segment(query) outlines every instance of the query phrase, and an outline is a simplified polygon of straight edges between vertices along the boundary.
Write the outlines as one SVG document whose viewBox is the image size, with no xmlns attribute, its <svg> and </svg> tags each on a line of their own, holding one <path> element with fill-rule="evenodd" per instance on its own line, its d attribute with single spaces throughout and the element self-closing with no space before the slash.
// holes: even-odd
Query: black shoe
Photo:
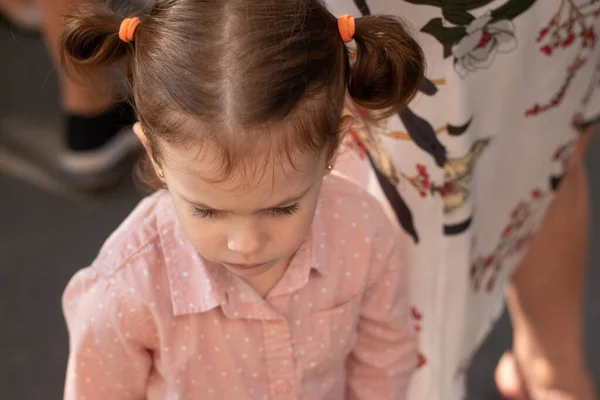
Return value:
<svg viewBox="0 0 600 400">
<path fill-rule="evenodd" d="M 119 104 L 101 115 L 90 117 L 75 116 L 71 115 L 67 116 L 67 148 L 59 157 L 59 166 L 64 175 L 73 185 L 82 189 L 91 190 L 103 189 L 114 185 L 128 171 L 126 161 L 135 153 L 141 150 L 142 146 L 132 129 L 135 117 L 132 108 L 126 104 Z"/>
</svg>

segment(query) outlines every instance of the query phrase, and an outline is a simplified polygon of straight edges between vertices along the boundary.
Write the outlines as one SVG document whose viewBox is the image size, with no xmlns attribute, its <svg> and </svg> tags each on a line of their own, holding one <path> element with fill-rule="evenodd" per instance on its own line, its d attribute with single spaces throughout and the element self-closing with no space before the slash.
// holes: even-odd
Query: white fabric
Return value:
<svg viewBox="0 0 600 400">
<path fill-rule="evenodd" d="M 600 28 L 597 17 L 600 4 L 583 1 L 566 2 L 558 0 L 538 0 L 517 15 L 493 21 L 492 16 L 518 3 L 514 0 L 489 1 L 487 5 L 482 0 L 460 1 L 413 0 L 409 1 L 366 0 L 371 13 L 400 15 L 408 22 L 423 48 L 428 62 L 426 76 L 438 89 L 434 95 L 419 94 L 410 105 L 412 112 L 430 123 L 448 154 L 442 167 L 436 165 L 435 158 L 408 139 L 410 129 L 396 116 L 374 126 L 362 125 L 361 111 L 349 106 L 349 110 L 358 120 L 353 132 L 360 138 L 343 151 L 336 168 L 368 189 L 383 202 L 388 203 L 367 158 L 356 148 L 367 147 L 382 171 L 396 180 L 396 188 L 410 209 L 419 240 L 418 244 L 404 228 L 405 256 L 412 270 L 411 290 L 415 328 L 419 333 L 423 363 L 413 378 L 409 398 L 415 400 L 449 400 L 465 398 L 464 379 L 472 356 L 488 333 L 503 307 L 503 289 L 522 256 L 528 240 L 539 225 L 553 197 L 554 184 L 560 177 L 577 134 L 574 123 L 595 118 L 600 106 L 600 94 L 597 90 L 600 67 L 598 45 L 591 46 L 593 34 Z M 444 59 L 442 42 L 420 29 L 440 17 L 442 28 L 463 27 L 465 33 L 448 44 L 449 56 Z M 352 0 L 326 0 L 336 15 L 350 13 L 359 18 L 361 14 Z M 465 24 L 451 23 L 444 15 L 455 21 L 470 14 L 474 20 Z M 448 126 L 465 127 L 463 134 L 450 135 Z M 425 187 L 419 168 L 429 173 L 430 188 Z M 570 16 L 575 16 L 572 37 L 568 28 Z M 559 46 L 553 47 L 554 31 L 559 33 Z M 393 208 L 386 204 L 390 217 L 396 219 Z M 566 82 L 564 94 L 552 103 Z M 436 189 L 445 185 L 448 192 L 443 195 Z M 453 234 L 445 233 L 445 229 L 458 231 Z M 560 14 L 555 24 L 549 23 Z M 471 224 L 463 228 L 471 217 Z"/>
</svg>

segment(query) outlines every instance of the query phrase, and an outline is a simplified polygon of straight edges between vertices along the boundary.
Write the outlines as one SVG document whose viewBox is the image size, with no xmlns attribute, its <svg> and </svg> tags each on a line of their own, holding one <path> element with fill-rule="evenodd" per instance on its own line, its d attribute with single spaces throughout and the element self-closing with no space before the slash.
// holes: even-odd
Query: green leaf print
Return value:
<svg viewBox="0 0 600 400">
<path fill-rule="evenodd" d="M 443 57 L 448 59 L 452 54 L 453 47 L 466 36 L 473 35 L 478 31 L 485 32 L 489 29 L 498 31 L 497 25 L 502 24 L 504 20 L 509 22 L 530 8 L 537 0 L 508 0 L 503 4 L 483 15 L 476 14 L 477 18 L 468 11 L 478 9 L 492 3 L 492 0 L 404 0 L 412 4 L 435 6 L 440 8 L 443 18 L 434 18 L 421 28 L 422 32 L 427 33 L 435 37 L 443 45 Z M 479 47 L 484 48 L 485 46 L 494 47 L 497 40 L 490 41 L 482 37 Z M 479 50 L 473 47 L 472 52 L 478 51 L 481 53 L 491 49 Z M 485 20 L 485 25 L 481 24 L 480 20 Z M 506 32 L 510 34 L 514 36 L 514 32 Z M 463 57 L 467 53 L 457 56 Z"/>
<path fill-rule="evenodd" d="M 441 18 L 434 18 L 427 23 L 421 30 L 422 32 L 427 33 L 435 37 L 443 46 L 444 58 L 451 56 L 451 51 L 453 44 L 465 36 L 467 30 L 463 27 L 444 27 Z"/>
<path fill-rule="evenodd" d="M 472 122 L 472 118 L 470 118 L 464 125 L 456 126 L 450 125 L 452 124 L 447 124 L 447 126 L 448 134 L 452 136 L 459 136 L 465 132 L 468 128 Z"/>
<path fill-rule="evenodd" d="M 472 16 L 472 15 L 465 10 L 460 9 L 452 7 L 454 8 L 443 8 L 443 17 L 449 22 L 456 25 L 467 25 L 476 18 Z"/>
<path fill-rule="evenodd" d="M 532 6 L 537 0 L 511 0 L 503 5 L 492 11 L 492 22 L 507 19 L 511 20 L 515 18 L 524 12 Z"/>
<path fill-rule="evenodd" d="M 422 5 L 426 5 L 435 6 L 443 9 L 450 8 L 456 9 L 467 10 L 471 10 L 479 8 L 484 6 L 493 2 L 495 0 L 404 0 L 407 2 L 413 4 Z"/>
<path fill-rule="evenodd" d="M 404 0 L 407 2 L 413 4 L 424 5 L 428 5 L 438 7 L 443 7 L 444 0 Z"/>
</svg>

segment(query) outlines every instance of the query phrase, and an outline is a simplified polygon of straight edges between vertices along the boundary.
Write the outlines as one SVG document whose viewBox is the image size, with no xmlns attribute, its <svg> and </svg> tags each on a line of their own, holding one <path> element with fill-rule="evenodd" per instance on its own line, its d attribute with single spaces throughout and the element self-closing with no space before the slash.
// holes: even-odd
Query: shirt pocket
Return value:
<svg viewBox="0 0 600 400">
<path fill-rule="evenodd" d="M 294 350 L 297 368 L 302 371 L 324 372 L 333 370 L 337 367 L 345 368 L 345 361 L 355 345 L 357 328 L 360 311 L 360 298 L 356 297 L 351 300 L 331 309 L 313 314 L 306 317 L 302 320 L 295 339 Z"/>
</svg>

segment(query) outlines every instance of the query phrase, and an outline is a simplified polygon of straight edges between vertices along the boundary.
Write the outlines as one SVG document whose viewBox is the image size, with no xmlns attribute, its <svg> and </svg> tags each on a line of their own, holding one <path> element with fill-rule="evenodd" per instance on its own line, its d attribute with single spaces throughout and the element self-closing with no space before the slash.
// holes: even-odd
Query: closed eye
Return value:
<svg viewBox="0 0 600 400">
<path fill-rule="evenodd" d="M 300 207 L 297 203 L 293 205 L 263 210 L 263 212 L 271 216 L 290 216 L 296 213 Z M 214 218 L 222 215 L 224 212 L 208 209 L 200 208 L 196 206 L 192 206 L 192 213 L 196 216 L 202 218 Z"/>
<path fill-rule="evenodd" d="M 274 208 L 266 210 L 264 211 L 274 216 L 290 216 L 294 214 L 298 211 L 299 207 L 298 203 L 290 206 L 284 207 Z"/>
<path fill-rule="evenodd" d="M 214 218 L 214 217 L 219 215 L 219 212 L 214 210 L 207 209 L 203 209 L 195 206 L 192 206 L 192 211 L 193 215 L 194 215 L 201 218 Z"/>
</svg>

